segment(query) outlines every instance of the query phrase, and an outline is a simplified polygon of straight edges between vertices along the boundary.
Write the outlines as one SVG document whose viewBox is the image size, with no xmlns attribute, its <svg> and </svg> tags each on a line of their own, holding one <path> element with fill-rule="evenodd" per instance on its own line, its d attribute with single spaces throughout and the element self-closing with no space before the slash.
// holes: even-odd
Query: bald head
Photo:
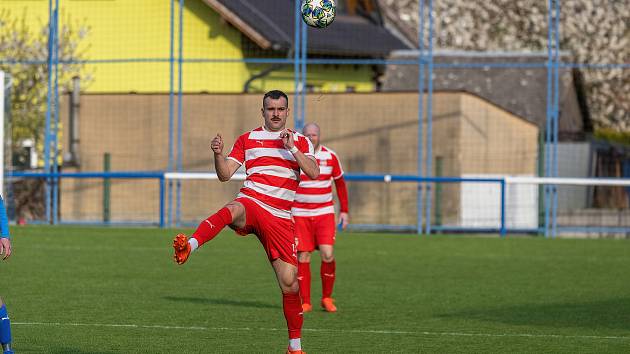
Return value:
<svg viewBox="0 0 630 354">
<path fill-rule="evenodd" d="M 320 135 L 320 127 L 315 123 L 308 123 L 304 126 L 303 130 L 303 134 L 310 139 L 316 151 L 319 147 Z"/>
<path fill-rule="evenodd" d="M 320 127 L 315 123 L 308 123 L 304 126 L 303 130 L 303 134 L 305 134 L 306 136 L 307 131 L 312 131 L 314 130 L 319 136 L 320 131 Z"/>
</svg>

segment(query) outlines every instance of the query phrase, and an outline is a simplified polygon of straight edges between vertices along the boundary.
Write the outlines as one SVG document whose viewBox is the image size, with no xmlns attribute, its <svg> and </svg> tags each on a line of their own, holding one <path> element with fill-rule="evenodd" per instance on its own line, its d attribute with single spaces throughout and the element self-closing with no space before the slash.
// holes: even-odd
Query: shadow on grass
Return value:
<svg viewBox="0 0 630 354">
<path fill-rule="evenodd" d="M 528 304 L 496 308 L 480 308 L 438 315 L 442 318 L 458 318 L 491 322 L 496 322 L 513 325 L 540 326 L 558 328 L 578 328 L 630 330 L 630 299 L 609 299 L 611 300 L 577 303 L 566 303 Z"/>
<path fill-rule="evenodd" d="M 253 308 L 270 308 L 277 309 L 281 307 L 279 306 L 270 304 L 257 301 L 236 300 L 228 299 L 212 299 L 208 298 L 188 297 L 166 296 L 163 298 L 170 301 L 187 302 L 197 304 L 221 305 L 226 306 L 250 307 Z"/>
</svg>

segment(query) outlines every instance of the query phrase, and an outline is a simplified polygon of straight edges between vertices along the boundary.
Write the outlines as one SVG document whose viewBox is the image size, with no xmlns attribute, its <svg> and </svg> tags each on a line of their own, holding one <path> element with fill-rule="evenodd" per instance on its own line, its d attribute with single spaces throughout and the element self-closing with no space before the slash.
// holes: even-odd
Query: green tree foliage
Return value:
<svg viewBox="0 0 630 354">
<path fill-rule="evenodd" d="M 620 131 L 608 128 L 603 128 L 601 129 L 597 129 L 594 134 L 595 138 L 617 143 L 625 145 L 630 146 L 630 132 Z"/>
<path fill-rule="evenodd" d="M 36 28 L 31 28 L 27 25 L 26 12 L 18 16 L 5 9 L 0 9 L 0 69 L 10 75 L 11 83 L 10 111 L 11 117 L 11 139 L 14 148 L 25 139 L 33 139 L 37 146 L 43 146 L 48 87 L 48 23 L 42 24 Z M 74 76 L 81 76 L 83 83 L 90 80 L 90 74 L 84 72 L 84 65 L 64 62 L 80 60 L 88 48 L 80 49 L 80 42 L 89 34 L 89 28 L 85 25 L 78 22 L 74 22 L 68 17 L 60 16 L 58 43 L 58 55 L 60 63 L 58 67 L 58 78 L 60 98 L 62 93 L 68 89 Z"/>
<path fill-rule="evenodd" d="M 0 9 L 0 69 L 9 75 L 11 82 L 10 109 L 11 123 L 10 130 L 11 148 L 14 152 L 24 139 L 33 139 L 40 156 L 42 156 L 45 127 L 48 87 L 48 43 L 49 31 L 47 22 L 33 28 L 28 26 L 26 9 L 21 15 L 17 15 L 6 9 Z M 74 76 L 80 76 L 84 86 L 91 80 L 89 72 L 84 69 L 84 65 L 66 62 L 81 60 L 89 48 L 80 44 L 90 31 L 85 24 L 74 22 L 67 16 L 60 16 L 58 43 L 58 56 L 61 63 L 57 67 L 60 100 L 68 89 Z M 18 220 L 25 219 L 43 219 L 45 212 L 43 194 L 44 180 L 17 180 L 13 184 L 13 200 L 15 207 L 15 216 Z M 61 156 L 61 150 L 57 158 Z"/>
</svg>

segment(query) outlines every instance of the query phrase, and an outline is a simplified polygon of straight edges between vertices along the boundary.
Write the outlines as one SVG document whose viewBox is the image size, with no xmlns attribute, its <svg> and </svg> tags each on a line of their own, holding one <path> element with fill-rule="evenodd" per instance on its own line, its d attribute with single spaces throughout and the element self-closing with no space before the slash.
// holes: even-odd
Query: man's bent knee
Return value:
<svg viewBox="0 0 630 354">
<path fill-rule="evenodd" d="M 311 256 L 311 252 L 298 252 L 298 261 L 301 263 L 306 263 L 310 262 Z"/>
<path fill-rule="evenodd" d="M 225 205 L 224 207 L 228 209 L 232 215 L 233 218 L 237 218 L 245 214 L 245 208 L 243 204 L 237 201 L 233 200 Z"/>
<path fill-rule="evenodd" d="M 238 228 L 244 228 L 246 224 L 246 213 L 245 208 L 243 204 L 237 201 L 232 201 L 223 206 L 230 211 L 232 218 L 232 223 L 230 224 Z"/>
<path fill-rule="evenodd" d="M 289 263 L 285 262 L 280 259 L 277 259 L 271 262 L 277 277 L 278 283 L 283 293 L 297 293 L 299 290 L 299 286 L 297 278 L 297 267 Z"/>
<path fill-rule="evenodd" d="M 287 283 L 281 284 L 281 289 L 283 293 L 289 294 L 298 293 L 299 291 L 299 285 L 296 278 L 296 281 L 292 283 Z"/>
<path fill-rule="evenodd" d="M 297 273 L 286 273 L 288 274 L 283 274 L 279 279 L 279 284 L 281 289 L 283 293 L 297 293 L 299 290 L 299 284 L 297 278 Z"/>
<path fill-rule="evenodd" d="M 323 262 L 329 263 L 333 261 L 334 261 L 334 256 L 333 247 L 331 246 L 325 245 L 327 246 L 321 245 L 320 248 L 320 255 Z"/>
<path fill-rule="evenodd" d="M 334 261 L 334 257 L 331 253 L 329 256 L 325 256 L 323 254 L 321 258 L 323 262 L 329 263 Z"/>
</svg>

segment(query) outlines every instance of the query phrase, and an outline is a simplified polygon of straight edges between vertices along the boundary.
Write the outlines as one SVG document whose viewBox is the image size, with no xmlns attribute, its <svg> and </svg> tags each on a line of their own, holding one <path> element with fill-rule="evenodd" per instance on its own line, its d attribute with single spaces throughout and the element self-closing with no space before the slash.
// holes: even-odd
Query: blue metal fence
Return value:
<svg viewBox="0 0 630 354">
<path fill-rule="evenodd" d="M 149 220 L 138 222 L 140 224 L 153 224 L 162 227 L 166 227 L 166 204 L 167 200 L 166 191 L 166 185 L 164 176 L 164 172 L 131 171 L 123 172 L 29 172 L 21 172 L 16 171 L 5 174 L 5 178 L 9 180 L 14 179 L 43 179 L 52 184 L 57 185 L 61 179 L 127 179 L 156 180 L 159 184 L 159 215 L 157 215 L 157 222 Z M 58 220 L 56 215 L 54 219 L 45 220 L 44 223 L 48 224 L 71 223 L 82 223 L 72 220 Z M 90 221 L 89 223 L 106 223 L 104 222 Z M 53 212 L 58 214 L 58 210 L 54 209 Z"/>
<path fill-rule="evenodd" d="M 167 226 L 166 220 L 168 216 L 165 208 L 167 203 L 166 186 L 166 172 L 128 171 L 124 172 L 52 172 L 48 173 L 42 172 L 10 172 L 5 176 L 8 180 L 15 179 L 43 179 L 50 181 L 56 185 L 60 179 L 129 179 L 156 180 L 159 184 L 159 214 L 157 218 L 157 223 L 150 220 L 135 222 L 135 224 L 153 224 L 163 227 Z M 470 178 L 448 177 L 423 177 L 411 175 L 360 174 L 354 174 L 348 173 L 343 176 L 347 181 L 364 182 L 409 183 L 495 183 L 500 185 L 500 226 L 492 230 L 499 233 L 503 237 L 507 235 L 508 230 L 506 224 L 506 181 L 502 178 Z M 416 227 L 398 226 L 398 228 L 412 229 L 422 233 L 422 224 Z M 65 223 L 78 223 L 71 220 L 59 220 L 55 218 L 54 224 Z M 460 228 L 462 230 L 477 232 L 483 232 L 488 229 Z M 437 230 L 442 230 L 433 226 L 427 233 Z M 388 229 L 383 224 L 380 229 Z M 95 220 L 88 223 L 97 223 Z M 168 179 L 170 183 L 174 179 Z M 179 179 L 175 179 L 179 184 Z"/>
</svg>

